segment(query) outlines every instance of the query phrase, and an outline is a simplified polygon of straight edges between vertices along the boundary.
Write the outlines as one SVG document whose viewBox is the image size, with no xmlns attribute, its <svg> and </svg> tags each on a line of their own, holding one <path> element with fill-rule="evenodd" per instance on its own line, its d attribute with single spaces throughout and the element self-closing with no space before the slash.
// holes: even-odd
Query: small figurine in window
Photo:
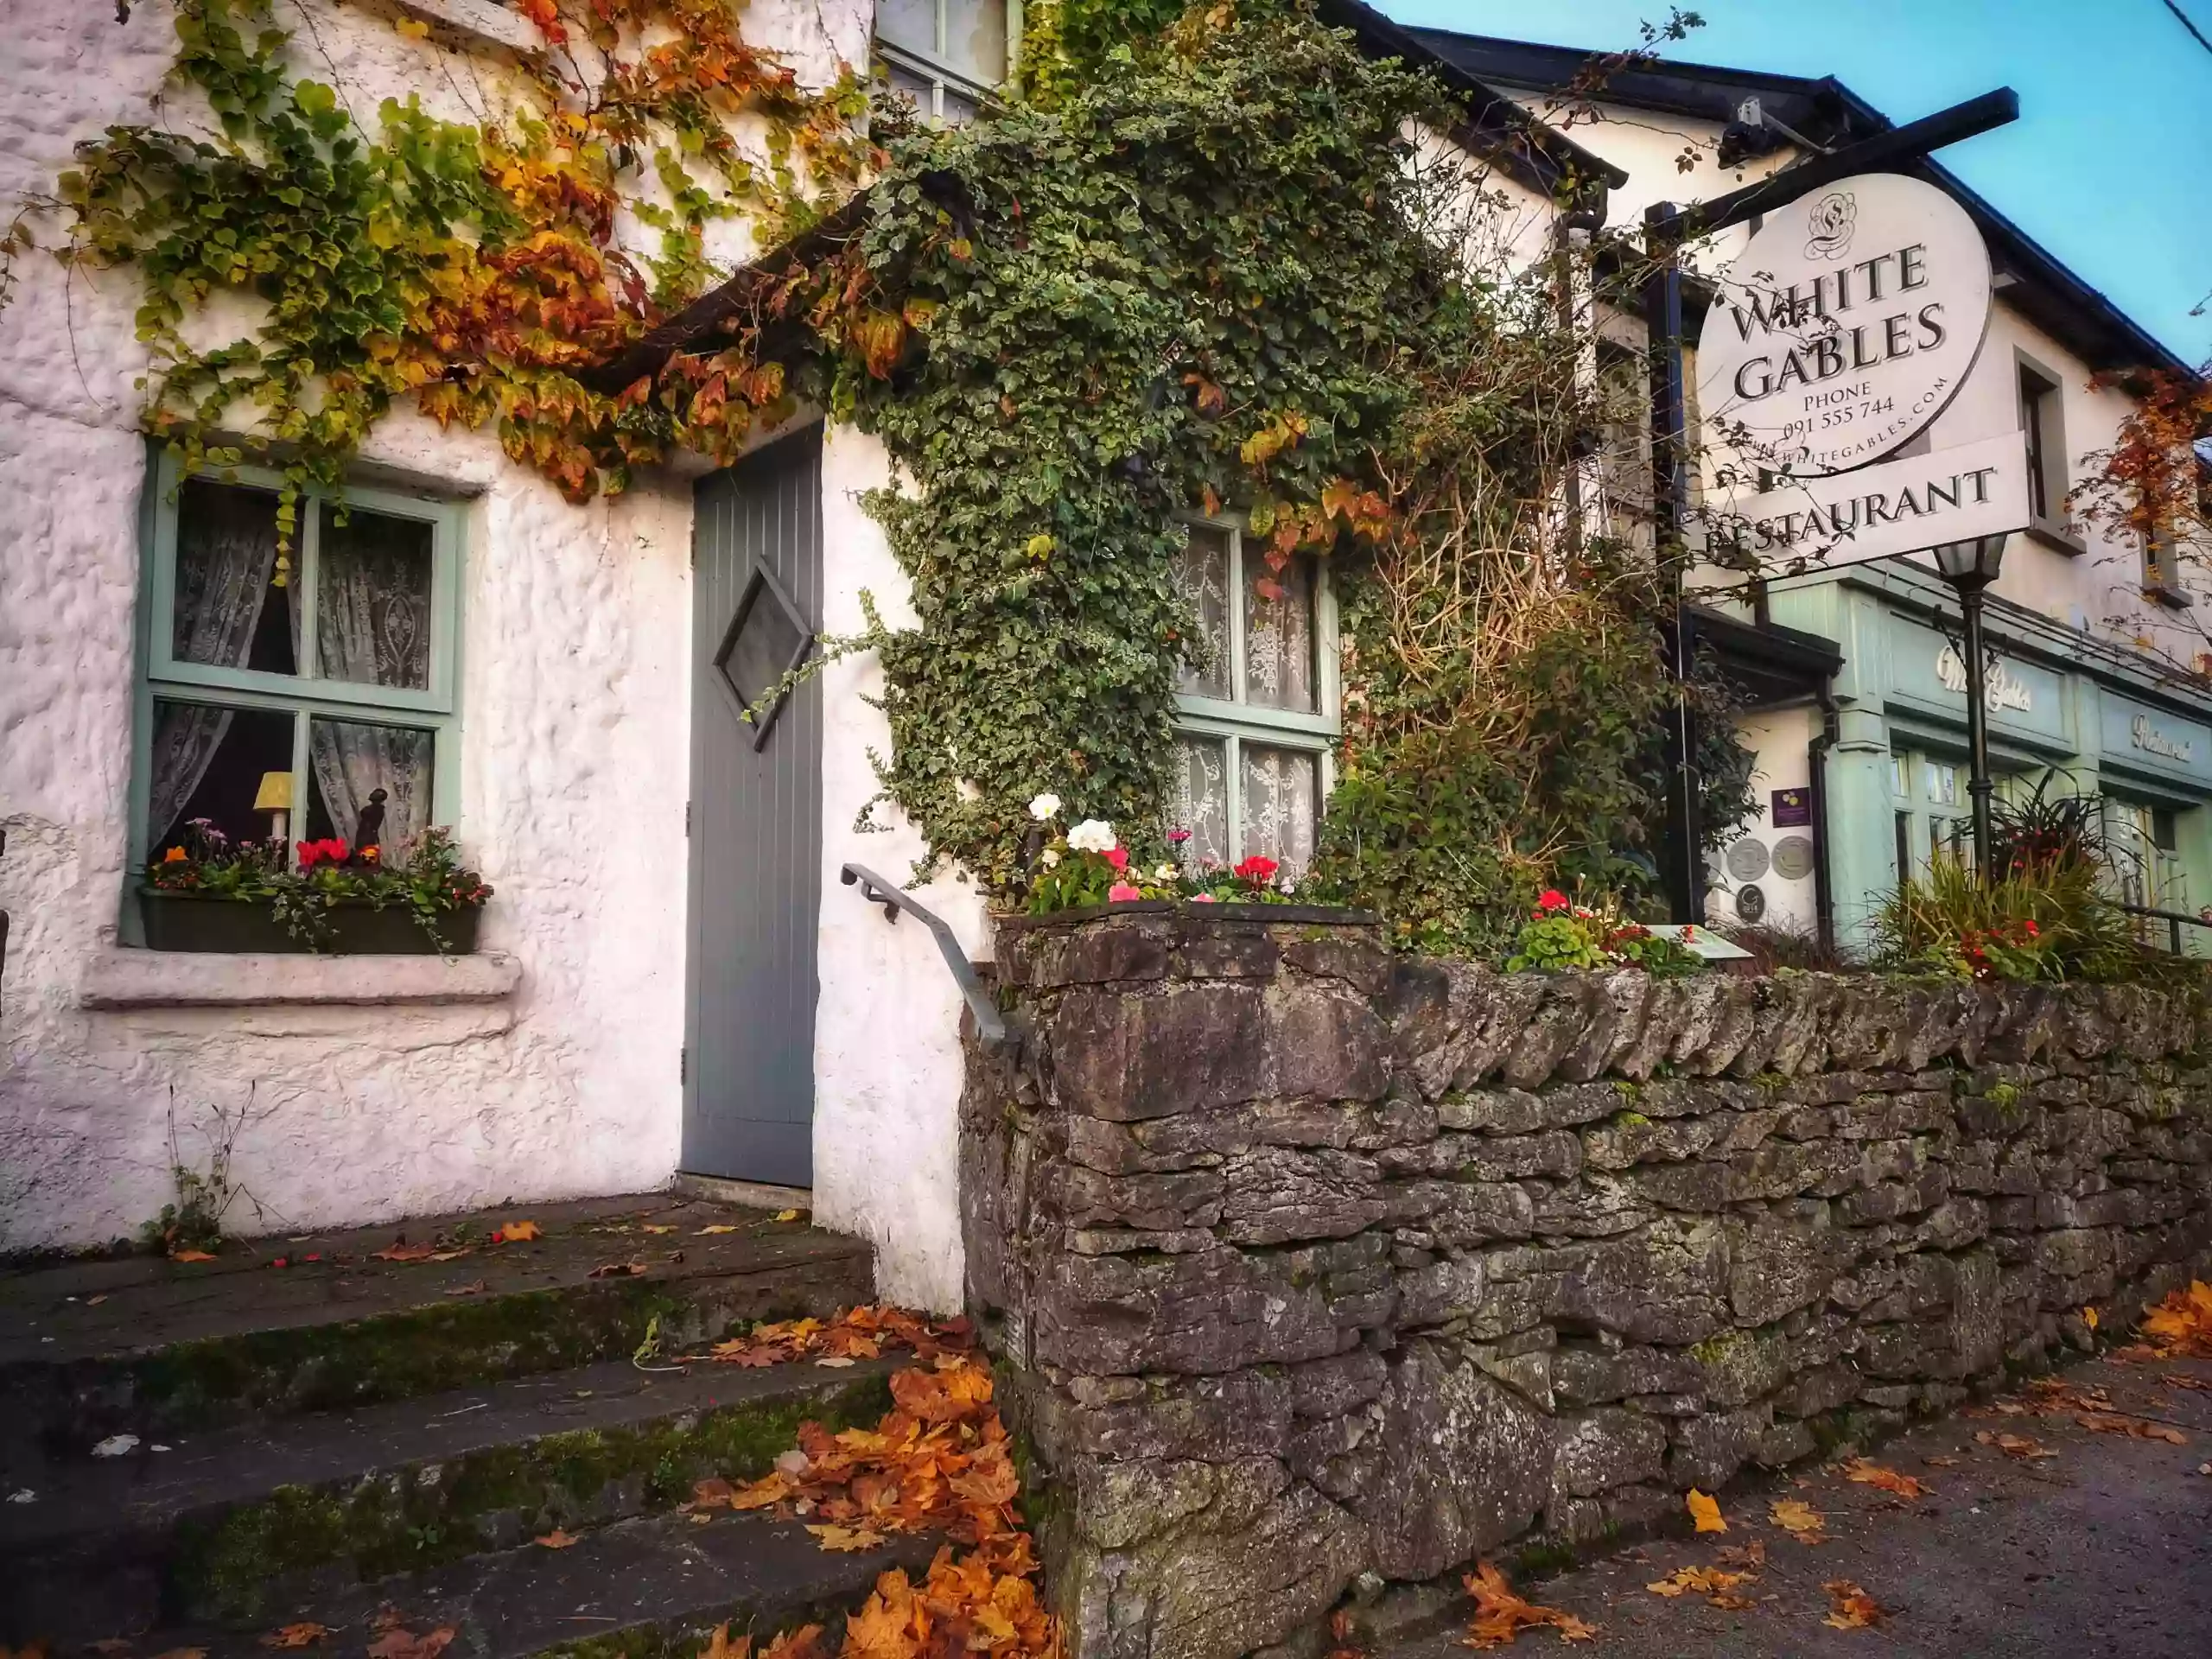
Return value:
<svg viewBox="0 0 2212 1659">
<path fill-rule="evenodd" d="M 379 860 L 388 792 L 380 786 L 372 790 L 368 801 L 358 815 L 353 841 L 358 861 L 373 863 Z"/>
</svg>

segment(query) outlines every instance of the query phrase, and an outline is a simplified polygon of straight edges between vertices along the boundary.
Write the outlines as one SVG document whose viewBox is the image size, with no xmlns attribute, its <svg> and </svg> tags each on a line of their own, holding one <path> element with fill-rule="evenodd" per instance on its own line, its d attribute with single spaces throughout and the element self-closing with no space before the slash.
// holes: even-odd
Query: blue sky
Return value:
<svg viewBox="0 0 2212 1659">
<path fill-rule="evenodd" d="M 2212 315 L 2190 315 L 2212 289 L 2212 59 L 2159 0 L 1693 0 L 1707 22 L 1666 56 L 1811 77 L 1832 73 L 1897 122 L 1907 121 L 2004 84 L 2019 92 L 2023 112 L 2015 124 L 1948 148 L 1939 157 L 1997 208 L 2191 363 L 2212 358 Z M 1666 0 L 1373 0 L 1400 22 L 1606 50 L 1634 45 L 1639 20 L 1664 15 Z M 2207 36 L 2212 36 L 2212 0 L 2176 0 Z"/>
</svg>

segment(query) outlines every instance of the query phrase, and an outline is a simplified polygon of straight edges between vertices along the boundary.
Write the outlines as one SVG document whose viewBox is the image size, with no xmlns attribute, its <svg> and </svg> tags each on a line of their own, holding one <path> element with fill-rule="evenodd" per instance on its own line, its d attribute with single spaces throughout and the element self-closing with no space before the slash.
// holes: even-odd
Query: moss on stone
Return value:
<svg viewBox="0 0 2212 1659">
<path fill-rule="evenodd" d="M 251 1619 L 261 1614 L 271 1582 L 336 1562 L 348 1562 L 366 1580 L 513 1545 L 559 1527 L 571 1529 L 637 1514 L 665 1511 L 688 1497 L 695 1482 L 711 1474 L 741 1482 L 765 1473 L 808 1419 L 835 1428 L 878 1421 L 892 1406 L 887 1380 L 870 1376 L 823 1395 L 746 1402 L 632 1427 L 568 1431 L 345 1483 L 279 1488 L 268 1497 L 181 1527 L 173 1573 L 178 1599 L 194 1617 Z"/>
</svg>

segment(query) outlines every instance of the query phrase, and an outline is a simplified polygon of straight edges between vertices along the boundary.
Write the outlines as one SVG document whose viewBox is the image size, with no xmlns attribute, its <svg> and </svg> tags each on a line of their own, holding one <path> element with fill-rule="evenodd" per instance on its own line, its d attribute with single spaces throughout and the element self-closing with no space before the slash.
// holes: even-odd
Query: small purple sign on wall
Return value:
<svg viewBox="0 0 2212 1659">
<path fill-rule="evenodd" d="M 1772 791 L 1770 799 L 1770 822 L 1776 827 L 1808 827 L 1812 822 L 1809 789 L 1803 786 Z"/>
</svg>

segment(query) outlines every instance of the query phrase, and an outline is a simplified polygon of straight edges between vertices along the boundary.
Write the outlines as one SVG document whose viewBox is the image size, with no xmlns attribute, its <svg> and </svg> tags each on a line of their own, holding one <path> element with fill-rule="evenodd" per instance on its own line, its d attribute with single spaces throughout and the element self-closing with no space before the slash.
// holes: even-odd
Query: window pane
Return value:
<svg viewBox="0 0 2212 1659">
<path fill-rule="evenodd" d="M 967 96 L 948 83 L 942 86 L 939 118 L 948 125 L 965 124 L 974 120 L 979 110 L 978 101 Z"/>
<path fill-rule="evenodd" d="M 943 57 L 950 67 L 986 86 L 995 86 L 1005 78 L 1007 67 L 1006 0 L 945 0 L 946 38 Z"/>
<path fill-rule="evenodd" d="M 423 690 L 429 683 L 432 589 L 432 526 L 426 522 L 354 509 L 341 527 L 335 507 L 324 506 L 319 552 L 316 645 L 322 678 Z"/>
<path fill-rule="evenodd" d="M 1228 864 L 1229 840 L 1226 744 L 1221 740 L 1185 735 L 1176 740 L 1175 790 L 1170 829 L 1189 830 L 1189 838 L 1180 844 L 1177 861 L 1193 871 Z"/>
<path fill-rule="evenodd" d="M 315 718 L 309 727 L 309 798 L 302 834 L 308 839 L 340 837 L 356 846 L 377 845 L 387 863 L 401 861 L 431 820 L 435 734 L 427 730 Z"/>
<path fill-rule="evenodd" d="M 277 673 L 296 673 L 297 620 L 284 600 L 289 590 L 272 588 L 276 560 L 276 494 L 196 477 L 184 481 L 179 495 L 175 592 L 171 624 L 171 656 L 177 661 L 224 668 L 247 668 Z"/>
<path fill-rule="evenodd" d="M 1205 659 L 1202 666 L 1187 659 L 1179 683 L 1179 690 L 1185 695 L 1226 700 L 1230 697 L 1229 629 L 1230 541 L 1227 532 L 1211 526 L 1192 525 L 1188 528 L 1188 539 L 1173 568 L 1175 584 L 1197 616 L 1200 637 L 1193 642 Z"/>
<path fill-rule="evenodd" d="M 1284 877 L 1301 876 L 1312 862 L 1318 814 L 1319 757 L 1312 753 L 1267 747 L 1247 742 L 1243 745 L 1241 849 L 1244 856 L 1261 854 L 1279 862 Z"/>
<path fill-rule="evenodd" d="M 885 41 L 938 58 L 940 54 L 937 32 L 938 0 L 879 0 L 875 9 L 877 37 Z"/>
<path fill-rule="evenodd" d="M 911 101 L 925 119 L 934 116 L 934 83 L 931 79 L 896 64 L 886 63 L 885 68 L 886 79 L 892 89 Z"/>
<path fill-rule="evenodd" d="M 159 699 L 154 702 L 146 843 L 155 858 L 181 841 L 187 823 L 202 818 L 232 842 L 267 839 L 273 830 L 270 815 L 253 807 L 265 773 L 291 774 L 295 716 L 288 712 L 240 709 Z"/>
<path fill-rule="evenodd" d="M 1941 804 L 1955 805 L 1959 803 L 1958 772 L 1955 766 L 1931 761 L 1924 764 L 1927 798 L 1929 802 Z"/>
<path fill-rule="evenodd" d="M 1255 552 L 1249 552 L 1244 586 L 1244 700 L 1255 705 L 1311 713 L 1315 708 L 1313 570 L 1310 560 L 1293 559 L 1281 573 L 1270 572 Z"/>
</svg>

